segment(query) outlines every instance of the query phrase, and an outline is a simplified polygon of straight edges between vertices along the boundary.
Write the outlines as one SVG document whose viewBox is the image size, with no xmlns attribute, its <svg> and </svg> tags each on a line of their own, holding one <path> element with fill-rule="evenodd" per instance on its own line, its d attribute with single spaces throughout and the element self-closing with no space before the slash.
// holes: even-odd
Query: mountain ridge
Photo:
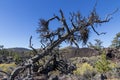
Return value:
<svg viewBox="0 0 120 80">
<path fill-rule="evenodd" d="M 27 52 L 31 50 L 30 49 L 21 47 L 14 47 L 12 48 L 7 48 L 6 50 L 10 51 L 21 52 L 19 53 L 23 52 Z"/>
</svg>

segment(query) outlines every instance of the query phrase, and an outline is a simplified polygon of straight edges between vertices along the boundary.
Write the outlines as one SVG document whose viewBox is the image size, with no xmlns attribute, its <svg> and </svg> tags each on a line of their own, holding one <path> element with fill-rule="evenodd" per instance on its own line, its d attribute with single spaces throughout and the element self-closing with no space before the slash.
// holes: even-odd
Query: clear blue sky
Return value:
<svg viewBox="0 0 120 80">
<path fill-rule="evenodd" d="M 34 45 L 34 47 L 38 48 L 40 45 L 38 37 L 38 35 L 36 32 L 37 26 L 38 28 L 38 23 L 40 18 L 44 18 L 47 19 L 53 16 L 54 13 L 59 15 L 59 9 L 62 9 L 68 18 L 69 12 L 73 12 L 80 11 L 83 16 L 88 16 L 89 12 L 93 9 L 93 7 L 96 2 L 97 1 L 97 5 L 96 10 L 97 8 L 97 12 L 102 18 L 104 17 L 108 14 L 112 12 L 117 8 L 120 8 L 120 0 L 4 0 L 0 0 L 0 45 L 4 45 L 5 48 L 14 47 L 24 47 L 28 48 L 29 42 L 29 38 L 32 34 L 33 38 L 33 40 L 32 41 Z M 112 40 L 116 33 L 120 32 L 120 11 L 119 11 L 111 17 L 113 17 L 113 18 L 110 22 L 103 24 L 99 27 L 97 29 L 98 32 L 107 32 L 107 34 L 105 35 L 97 36 L 95 33 L 91 32 L 90 39 L 89 41 L 94 42 L 94 39 L 99 39 L 103 41 L 103 45 L 106 47 L 110 45 Z"/>
</svg>

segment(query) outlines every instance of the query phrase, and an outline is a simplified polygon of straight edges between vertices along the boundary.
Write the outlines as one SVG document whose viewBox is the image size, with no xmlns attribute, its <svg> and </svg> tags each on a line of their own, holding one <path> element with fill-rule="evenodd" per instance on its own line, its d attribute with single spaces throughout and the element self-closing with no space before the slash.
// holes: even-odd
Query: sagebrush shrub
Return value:
<svg viewBox="0 0 120 80">
<path fill-rule="evenodd" d="M 94 70 L 92 66 L 90 64 L 86 63 L 81 63 L 83 64 L 76 64 L 77 68 L 74 72 L 75 75 L 83 75 L 87 70 L 92 71 Z"/>
</svg>

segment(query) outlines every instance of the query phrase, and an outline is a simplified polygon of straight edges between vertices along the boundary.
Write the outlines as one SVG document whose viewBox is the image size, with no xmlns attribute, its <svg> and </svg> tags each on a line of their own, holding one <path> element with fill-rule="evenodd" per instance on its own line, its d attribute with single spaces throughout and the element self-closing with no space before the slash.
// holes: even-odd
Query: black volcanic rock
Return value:
<svg viewBox="0 0 120 80">
<path fill-rule="evenodd" d="M 89 57 L 94 56 L 99 54 L 96 50 L 88 48 L 82 48 L 70 47 L 66 47 L 68 48 L 64 48 L 60 50 L 60 52 L 63 56 L 64 55 L 65 58 L 69 58 L 78 57 Z"/>
</svg>

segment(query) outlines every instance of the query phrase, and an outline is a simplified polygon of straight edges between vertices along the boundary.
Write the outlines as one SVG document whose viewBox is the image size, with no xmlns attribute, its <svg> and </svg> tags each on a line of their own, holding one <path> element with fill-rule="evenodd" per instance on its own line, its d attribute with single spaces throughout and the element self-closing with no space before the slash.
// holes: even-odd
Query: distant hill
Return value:
<svg viewBox="0 0 120 80">
<path fill-rule="evenodd" d="M 30 49 L 18 47 L 14 47 L 16 48 L 9 48 L 6 50 L 10 51 L 17 52 L 19 53 L 26 52 L 30 51 Z"/>
<path fill-rule="evenodd" d="M 60 49 L 60 53 L 63 55 L 64 55 L 65 58 L 69 58 L 78 57 L 89 57 L 94 56 L 99 54 L 96 50 L 88 48 L 82 48 L 70 47 L 71 46 Z M 9 48 L 7 49 L 8 51 L 17 52 L 18 54 L 22 56 L 29 55 L 27 52 L 31 50 L 30 49 L 17 47 L 15 48 Z M 37 50 L 39 51 L 38 48 Z M 27 54 L 26 55 L 26 53 L 27 53 Z"/>
</svg>

